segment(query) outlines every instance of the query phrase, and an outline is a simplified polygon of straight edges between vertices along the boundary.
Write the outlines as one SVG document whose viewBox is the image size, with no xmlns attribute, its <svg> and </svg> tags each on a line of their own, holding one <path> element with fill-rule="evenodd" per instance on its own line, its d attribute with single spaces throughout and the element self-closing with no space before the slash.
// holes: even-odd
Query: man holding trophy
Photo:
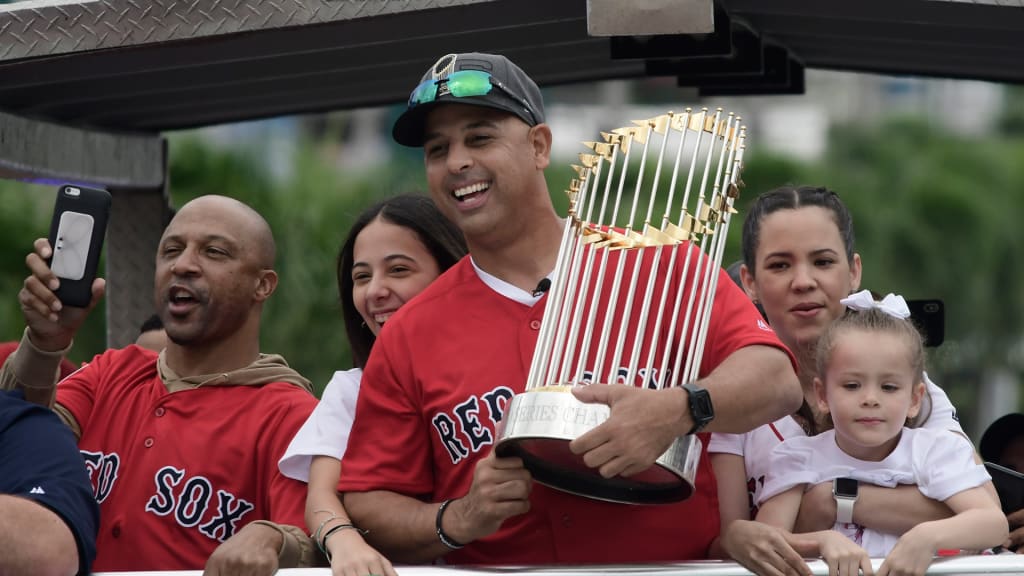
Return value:
<svg viewBox="0 0 1024 576">
<path fill-rule="evenodd" d="M 702 558 L 719 528 L 714 480 L 696 434 L 711 431 L 743 432 L 796 411 L 802 397 L 791 356 L 740 290 L 728 281 L 716 282 L 721 270 L 709 257 L 705 319 L 690 321 L 692 295 L 704 255 L 690 245 L 732 207 L 725 195 L 702 206 L 702 222 L 638 231 L 611 218 L 593 226 L 594 199 L 601 171 L 579 170 L 585 177 L 569 194 L 581 204 L 564 219 L 554 210 L 545 179 L 552 139 L 538 86 L 519 68 L 503 56 L 473 53 L 444 56 L 425 74 L 392 132 L 399 144 L 423 147 L 428 186 L 435 203 L 464 233 L 471 253 L 396 314 L 378 339 L 366 369 L 339 485 L 354 524 L 368 531 L 367 540 L 396 563 L 446 562 L 468 564 L 531 564 L 677 561 Z M 647 128 L 606 135 L 606 143 L 593 146 L 609 162 L 635 151 L 652 134 L 692 129 L 712 138 L 732 139 L 733 147 L 723 154 L 727 182 L 741 131 L 738 123 L 687 113 L 653 119 Z M 515 416 L 520 423 L 544 420 L 587 427 L 560 444 L 503 443 L 500 423 L 520 398 L 529 396 L 527 381 L 550 381 L 563 409 L 545 403 L 519 404 Z M 645 483 L 634 484 L 679 440 L 693 440 L 682 474 L 689 484 L 680 503 L 672 490 L 645 501 Z M 681 371 L 679 354 L 674 368 L 654 368 L 659 352 L 668 360 L 690 335 L 703 355 Z M 569 458 L 567 478 L 584 478 L 585 489 L 562 483 L 558 466 L 548 466 L 547 458 Z M 559 365 L 547 373 L 535 354 Z M 668 502 L 655 507 L 622 504 L 628 502 Z M 640 333 L 653 331 L 656 339 L 643 344 Z M 656 491 L 670 485 L 655 476 Z M 603 485 L 620 488 L 604 494 Z"/>
</svg>

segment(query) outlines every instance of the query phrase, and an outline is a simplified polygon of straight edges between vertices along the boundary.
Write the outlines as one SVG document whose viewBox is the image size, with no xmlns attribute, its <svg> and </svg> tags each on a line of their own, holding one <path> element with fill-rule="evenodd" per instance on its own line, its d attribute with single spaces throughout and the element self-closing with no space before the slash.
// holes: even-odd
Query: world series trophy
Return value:
<svg viewBox="0 0 1024 576">
<path fill-rule="evenodd" d="M 603 142 L 583 142 L 593 152 L 580 154 L 580 165 L 573 165 L 578 177 L 568 186 L 569 210 L 525 391 L 513 397 L 498 428 L 498 456 L 519 456 L 536 481 L 557 489 L 592 498 L 623 503 L 665 503 L 683 500 L 692 495 L 702 444 L 696 435 L 679 436 L 649 469 L 628 477 L 603 478 L 569 450 L 568 443 L 608 419 L 611 410 L 606 404 L 582 404 L 571 392 L 572 386 L 618 384 L 658 389 L 694 381 L 698 377 L 731 214 L 739 189 L 746 134 L 739 117 L 716 110 L 671 112 L 602 134 Z M 649 178 L 649 163 L 655 166 Z"/>
</svg>

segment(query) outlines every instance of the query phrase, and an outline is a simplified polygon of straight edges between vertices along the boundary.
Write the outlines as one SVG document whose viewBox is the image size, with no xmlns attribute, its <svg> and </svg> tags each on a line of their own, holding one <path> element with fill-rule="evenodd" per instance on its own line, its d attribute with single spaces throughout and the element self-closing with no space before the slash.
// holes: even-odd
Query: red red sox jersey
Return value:
<svg viewBox="0 0 1024 576">
<path fill-rule="evenodd" d="M 279 474 L 277 463 L 294 434 L 314 408 L 317 399 L 298 386 L 284 382 L 249 386 L 210 386 L 169 393 L 157 373 L 157 354 L 131 345 L 123 350 L 107 351 L 58 385 L 57 401 L 72 413 L 82 430 L 79 446 L 92 480 L 101 515 L 94 571 L 201 569 L 215 548 L 252 520 L 262 519 L 302 527 L 306 485 Z"/>
<path fill-rule="evenodd" d="M 353 428 L 343 462 L 339 491 L 388 490 L 433 502 L 464 496 L 469 491 L 476 462 L 492 451 L 496 427 L 513 395 L 524 389 L 547 297 L 531 307 L 501 294 L 484 283 L 469 258 L 464 258 L 394 316 L 376 342 L 364 374 Z M 706 557 L 707 547 L 719 531 L 716 486 L 707 457 L 701 457 L 695 495 L 685 502 L 660 506 L 637 506 L 609 503 L 578 497 L 534 484 L 529 513 L 507 519 L 498 532 L 446 555 L 445 562 L 468 564 L 603 563 L 673 561 Z M 746 297 L 721 270 L 700 374 L 708 373 L 733 351 L 748 345 L 768 345 L 786 350 Z M 670 291 L 679 290 L 681 273 L 670 279 Z M 604 374 L 614 373 L 620 383 L 624 372 L 605 366 Z M 623 269 L 631 271 L 632 251 Z M 638 382 L 658 375 L 638 375 Z"/>
</svg>

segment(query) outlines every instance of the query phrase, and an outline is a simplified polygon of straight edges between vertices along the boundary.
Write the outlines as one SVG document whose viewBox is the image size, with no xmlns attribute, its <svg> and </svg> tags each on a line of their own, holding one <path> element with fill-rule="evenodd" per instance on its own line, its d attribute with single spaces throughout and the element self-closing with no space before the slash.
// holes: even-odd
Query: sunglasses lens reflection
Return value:
<svg viewBox="0 0 1024 576">
<path fill-rule="evenodd" d="M 447 88 L 447 93 L 458 98 L 488 95 L 492 88 L 491 79 L 488 73 L 476 70 L 465 70 L 456 72 L 439 80 L 427 80 L 416 87 L 410 96 L 409 106 L 421 105 L 434 101 L 442 85 Z"/>
</svg>

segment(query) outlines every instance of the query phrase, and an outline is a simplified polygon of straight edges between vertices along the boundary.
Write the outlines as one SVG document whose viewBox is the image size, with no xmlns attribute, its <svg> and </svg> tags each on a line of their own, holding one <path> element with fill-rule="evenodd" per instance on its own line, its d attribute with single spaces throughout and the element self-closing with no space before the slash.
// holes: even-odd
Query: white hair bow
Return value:
<svg viewBox="0 0 1024 576">
<path fill-rule="evenodd" d="M 840 302 L 849 308 L 854 310 L 861 311 L 877 308 L 891 316 L 902 319 L 907 319 L 911 314 L 906 302 L 902 296 L 889 293 L 880 301 L 875 301 L 869 290 L 863 290 L 840 300 Z"/>
</svg>

